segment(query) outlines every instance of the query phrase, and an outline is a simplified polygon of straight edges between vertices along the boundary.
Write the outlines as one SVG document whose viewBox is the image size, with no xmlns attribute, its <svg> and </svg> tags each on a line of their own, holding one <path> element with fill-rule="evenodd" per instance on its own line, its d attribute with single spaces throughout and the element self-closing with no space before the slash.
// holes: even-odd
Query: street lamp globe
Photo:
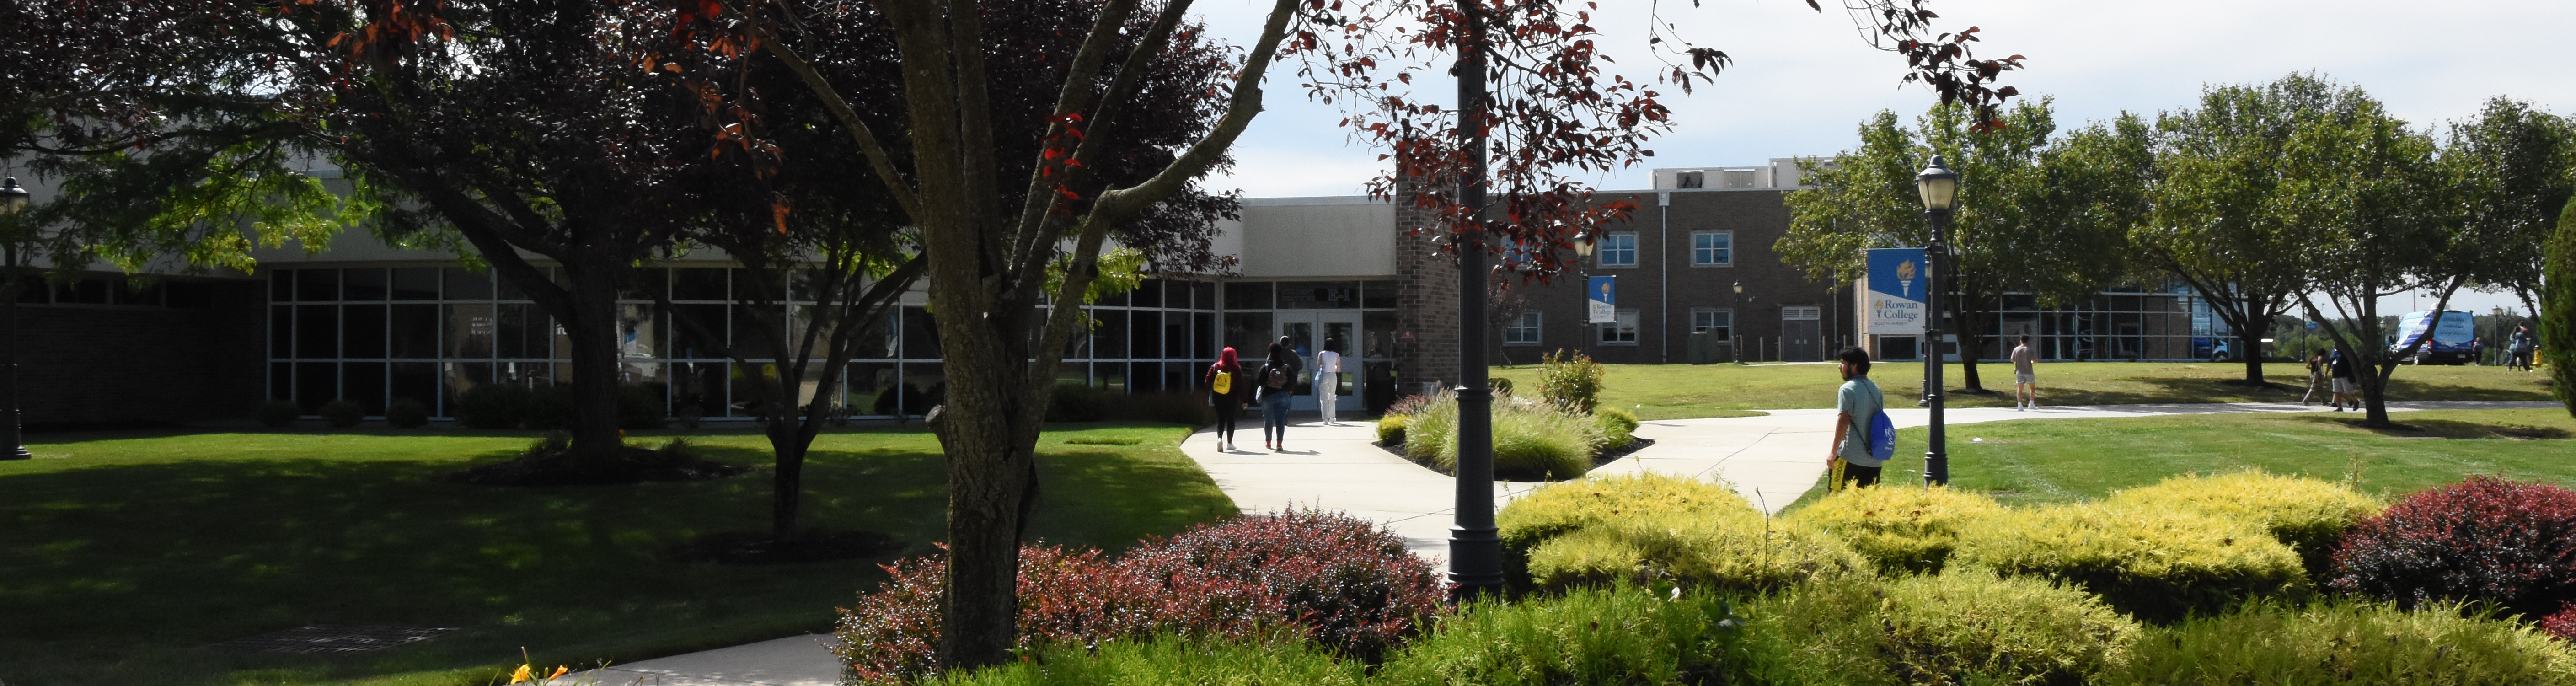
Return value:
<svg viewBox="0 0 2576 686">
<path fill-rule="evenodd" d="M 1744 291 L 1744 285 L 1739 281 L 1733 283 L 1732 288 L 1734 293 L 1740 296 Z"/>
<path fill-rule="evenodd" d="M 1946 167 L 1942 158 L 1937 154 L 1917 176 L 1919 196 L 1926 210 L 1935 213 L 1946 213 L 1954 208 L 1958 183 L 1958 175 Z"/>
<path fill-rule="evenodd" d="M 1575 242 L 1574 248 L 1579 257 L 1589 257 L 1595 252 L 1595 244 L 1593 238 L 1586 236 Z"/>
<path fill-rule="evenodd" d="M 0 212 L 13 216 L 29 204 L 31 197 L 31 193 L 22 187 L 13 175 L 0 182 Z"/>
</svg>

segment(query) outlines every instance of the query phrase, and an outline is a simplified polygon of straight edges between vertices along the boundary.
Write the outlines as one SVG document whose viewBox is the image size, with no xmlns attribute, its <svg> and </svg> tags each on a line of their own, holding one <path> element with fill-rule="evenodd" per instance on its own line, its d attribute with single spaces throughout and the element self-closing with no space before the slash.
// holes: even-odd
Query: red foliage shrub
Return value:
<svg viewBox="0 0 2576 686">
<path fill-rule="evenodd" d="M 1298 626 L 1311 642 L 1371 660 L 1425 626 L 1425 617 L 1443 610 L 1442 593 L 1429 564 L 1408 554 L 1400 539 L 1361 519 L 1309 511 L 1250 517 L 1197 526 L 1167 540 L 1147 540 L 1114 562 L 1098 550 L 1027 546 L 1021 551 L 1019 648 L 1051 642 L 1085 644 L 1165 633 L 1192 634 L 1228 640 L 1249 639 L 1271 627 Z M 935 673 L 944 558 L 926 557 L 884 566 L 891 577 L 878 591 L 841 610 L 835 650 L 858 682 L 902 682 Z"/>
<path fill-rule="evenodd" d="M 2351 528 L 2334 556 L 2335 576 L 2330 583 L 2340 590 L 2371 595 L 2408 605 L 2435 599 L 2496 601 L 2507 612 L 2536 618 L 2576 599 L 2576 492 L 2555 486 L 2474 476 L 2462 482 L 2416 494 Z"/>
<path fill-rule="evenodd" d="M 2558 612 L 2543 619 L 2540 623 L 2540 628 L 2546 633 L 2563 641 L 2576 643 L 2576 603 L 2568 603 Z"/>
</svg>

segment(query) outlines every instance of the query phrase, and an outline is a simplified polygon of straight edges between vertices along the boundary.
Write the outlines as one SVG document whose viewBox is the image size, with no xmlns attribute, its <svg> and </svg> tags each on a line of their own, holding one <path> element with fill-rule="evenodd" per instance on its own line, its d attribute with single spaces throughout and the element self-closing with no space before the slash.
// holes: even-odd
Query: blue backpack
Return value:
<svg viewBox="0 0 2576 686">
<path fill-rule="evenodd" d="M 1872 457 L 1883 462 L 1892 457 L 1896 436 L 1896 430 L 1889 416 L 1882 409 L 1872 417 L 1868 431 L 1868 447 Z"/>
</svg>

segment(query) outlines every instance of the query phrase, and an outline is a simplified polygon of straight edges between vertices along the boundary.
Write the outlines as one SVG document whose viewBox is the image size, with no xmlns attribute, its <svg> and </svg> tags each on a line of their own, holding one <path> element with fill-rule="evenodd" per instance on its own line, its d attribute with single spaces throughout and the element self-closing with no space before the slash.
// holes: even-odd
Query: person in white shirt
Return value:
<svg viewBox="0 0 2576 686">
<path fill-rule="evenodd" d="M 1314 381 L 1316 388 L 1314 395 L 1318 403 L 1322 420 L 1325 425 L 1336 425 L 1336 413 L 1338 401 L 1338 378 L 1341 356 L 1337 351 L 1341 344 L 1340 339 L 1330 339 L 1316 356 L 1316 366 Z"/>
</svg>

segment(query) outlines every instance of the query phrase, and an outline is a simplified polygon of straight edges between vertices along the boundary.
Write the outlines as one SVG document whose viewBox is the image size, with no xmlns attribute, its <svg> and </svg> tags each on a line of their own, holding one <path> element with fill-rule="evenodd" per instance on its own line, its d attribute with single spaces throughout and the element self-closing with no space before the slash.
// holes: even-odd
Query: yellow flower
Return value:
<svg viewBox="0 0 2576 686">
<path fill-rule="evenodd" d="M 515 684 L 527 682 L 533 680 L 531 666 L 527 664 L 522 664 L 513 674 L 510 683 Z"/>
</svg>

